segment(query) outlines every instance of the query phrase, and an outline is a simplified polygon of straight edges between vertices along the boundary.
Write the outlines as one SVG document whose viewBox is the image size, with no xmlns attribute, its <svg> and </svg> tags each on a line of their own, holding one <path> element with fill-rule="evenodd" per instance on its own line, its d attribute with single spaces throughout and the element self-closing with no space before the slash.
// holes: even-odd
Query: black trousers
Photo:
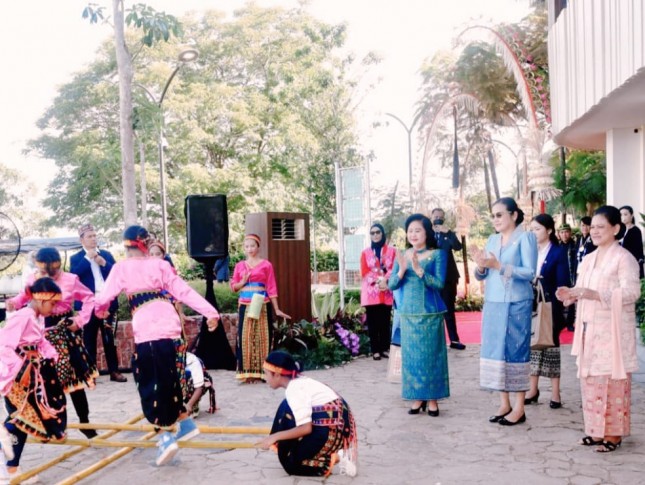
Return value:
<svg viewBox="0 0 645 485">
<path fill-rule="evenodd" d="M 105 321 L 113 328 L 109 329 L 105 327 L 104 320 L 97 318 L 93 312 L 91 318 L 83 328 L 83 342 L 86 349 L 95 364 L 97 356 L 97 337 L 100 330 L 109 373 L 118 372 L 118 360 L 115 342 L 114 332 L 116 329 L 114 325 L 116 318 L 115 312 L 111 312 Z"/>
<path fill-rule="evenodd" d="M 457 329 L 455 314 L 455 303 L 457 292 L 457 281 L 454 282 L 446 281 L 444 286 L 441 292 L 441 296 L 446 306 L 447 310 L 444 317 L 447 330 L 451 342 L 459 342 L 460 340 Z"/>
<path fill-rule="evenodd" d="M 391 306 L 383 304 L 366 305 L 366 318 L 372 353 L 380 353 L 389 351 L 391 338 Z"/>
</svg>

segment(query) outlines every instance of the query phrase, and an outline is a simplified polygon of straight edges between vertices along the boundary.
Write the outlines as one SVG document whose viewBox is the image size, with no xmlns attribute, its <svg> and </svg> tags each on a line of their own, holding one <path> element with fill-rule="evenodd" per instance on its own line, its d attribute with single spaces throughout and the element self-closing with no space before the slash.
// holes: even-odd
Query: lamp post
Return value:
<svg viewBox="0 0 645 485">
<path fill-rule="evenodd" d="M 387 115 L 398 121 L 405 130 L 407 134 L 408 148 L 408 157 L 409 179 L 409 193 L 411 208 L 413 205 L 412 180 L 412 139 L 411 135 L 414 128 L 424 111 L 420 111 L 414 118 L 409 128 L 400 118 L 395 115 L 391 113 L 384 113 Z"/>
<path fill-rule="evenodd" d="M 156 104 L 159 110 L 160 117 L 160 121 L 158 139 L 158 149 L 160 180 L 160 192 L 162 219 L 163 242 L 165 247 L 168 248 L 167 206 L 167 202 L 165 182 L 165 163 L 163 150 L 165 118 L 162 105 L 169 87 L 174 78 L 183 65 L 187 63 L 194 62 L 199 56 L 199 52 L 195 49 L 191 48 L 183 51 L 178 55 L 178 59 L 179 63 L 173 71 L 166 82 L 163 89 L 159 100 L 156 100 L 149 90 L 139 84 L 136 85 L 141 87 L 152 101 Z"/>
</svg>

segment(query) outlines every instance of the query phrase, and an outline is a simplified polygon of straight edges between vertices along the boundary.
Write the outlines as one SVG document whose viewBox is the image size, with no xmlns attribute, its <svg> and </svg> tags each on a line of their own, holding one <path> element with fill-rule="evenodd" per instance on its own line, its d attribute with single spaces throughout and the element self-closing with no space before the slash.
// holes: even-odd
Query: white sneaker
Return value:
<svg viewBox="0 0 645 485">
<path fill-rule="evenodd" d="M 7 461 L 14 459 L 13 443 L 12 436 L 7 430 L 4 425 L 0 425 L 0 448 L 4 454 Z"/>
<path fill-rule="evenodd" d="M 345 454 L 344 450 L 340 449 L 337 453 L 339 459 L 339 463 L 338 463 L 341 476 L 342 475 L 346 475 L 354 478 L 357 474 L 357 465 Z"/>
<path fill-rule="evenodd" d="M 178 452 L 179 448 L 176 441 L 170 433 L 164 432 L 161 436 L 157 444 L 159 448 L 157 457 L 155 462 L 158 467 L 165 464 L 172 460 L 176 454 Z"/>
<path fill-rule="evenodd" d="M 29 485 L 34 484 L 39 482 L 39 477 L 40 476 L 36 475 L 20 482 L 22 484 Z M 13 473 L 9 472 L 8 475 L 10 480 L 12 480 L 23 473 L 21 467 L 18 467 Z"/>
</svg>

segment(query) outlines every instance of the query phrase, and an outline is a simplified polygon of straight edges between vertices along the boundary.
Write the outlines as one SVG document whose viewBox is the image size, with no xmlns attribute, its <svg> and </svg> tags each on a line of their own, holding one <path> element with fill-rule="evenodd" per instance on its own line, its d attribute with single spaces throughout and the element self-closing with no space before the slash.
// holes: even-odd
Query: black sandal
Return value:
<svg viewBox="0 0 645 485">
<path fill-rule="evenodd" d="M 596 446 L 604 444 L 602 439 L 596 440 L 592 437 L 590 436 L 585 436 L 577 443 L 583 446 Z"/>
<path fill-rule="evenodd" d="M 604 441 L 604 439 L 600 445 L 601 447 L 596 449 L 595 451 L 599 453 L 605 453 L 612 452 L 616 450 L 621 446 L 622 442 L 622 440 L 616 443 L 609 441 Z"/>
</svg>

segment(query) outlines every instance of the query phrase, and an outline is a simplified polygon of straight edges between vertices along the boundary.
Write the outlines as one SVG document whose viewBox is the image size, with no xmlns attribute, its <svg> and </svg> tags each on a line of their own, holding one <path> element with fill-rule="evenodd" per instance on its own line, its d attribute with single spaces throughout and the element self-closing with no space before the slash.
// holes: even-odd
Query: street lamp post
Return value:
<svg viewBox="0 0 645 485">
<path fill-rule="evenodd" d="M 165 163 L 163 150 L 165 118 L 162 105 L 169 87 L 174 78 L 183 65 L 194 61 L 198 58 L 199 52 L 195 49 L 190 48 L 181 52 L 178 57 L 179 63 L 173 71 L 166 82 L 158 102 L 155 98 L 143 85 L 136 84 L 144 89 L 150 99 L 158 106 L 160 119 L 158 142 L 159 172 L 160 170 L 160 192 L 162 219 L 163 242 L 165 247 L 168 248 L 167 206 L 167 202 L 165 182 Z"/>
<path fill-rule="evenodd" d="M 412 180 L 412 132 L 416 124 L 424 111 L 420 111 L 414 118 L 409 128 L 400 118 L 395 115 L 391 113 L 384 113 L 387 115 L 398 121 L 405 130 L 407 134 L 408 148 L 408 157 L 409 179 L 409 193 L 411 208 L 413 205 Z"/>
</svg>

